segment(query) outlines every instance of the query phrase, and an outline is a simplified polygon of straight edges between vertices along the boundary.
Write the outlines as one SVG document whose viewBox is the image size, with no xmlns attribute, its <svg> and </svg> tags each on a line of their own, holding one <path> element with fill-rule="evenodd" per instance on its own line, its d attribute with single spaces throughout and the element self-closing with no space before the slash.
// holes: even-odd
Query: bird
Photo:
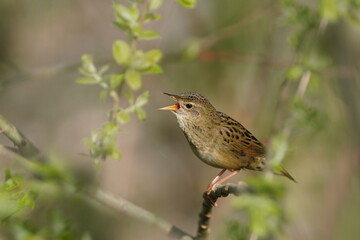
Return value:
<svg viewBox="0 0 360 240">
<path fill-rule="evenodd" d="M 234 119 L 227 115 L 219 111 L 201 94 L 194 92 L 188 92 L 177 94 L 172 94 L 163 92 L 164 94 L 172 98 L 176 103 L 170 106 L 157 109 L 160 110 L 170 111 L 175 114 L 177 121 L 185 136 L 192 150 L 197 157 L 205 163 L 216 168 L 222 169 L 210 183 L 207 188 L 203 196 L 210 195 L 214 186 L 226 181 L 243 169 L 261 171 L 265 171 L 267 162 L 266 155 L 266 150 L 263 144 L 249 131 L 244 126 Z M 295 182 L 297 182 L 282 166 L 273 173 L 284 176 Z M 227 170 L 231 172 L 227 176 L 221 177 Z"/>
</svg>

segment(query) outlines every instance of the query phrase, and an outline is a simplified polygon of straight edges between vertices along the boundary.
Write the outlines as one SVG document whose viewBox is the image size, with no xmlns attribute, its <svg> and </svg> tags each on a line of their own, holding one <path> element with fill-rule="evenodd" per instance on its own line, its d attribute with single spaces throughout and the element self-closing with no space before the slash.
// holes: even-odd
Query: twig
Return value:
<svg viewBox="0 0 360 240">
<path fill-rule="evenodd" d="M 40 161 L 42 162 L 44 161 L 44 157 L 40 154 L 40 152 L 23 134 L 13 125 L 9 122 L 1 115 L 0 116 L 0 127 L 1 131 L 7 138 L 13 142 L 16 147 L 17 147 L 20 154 L 21 155 L 27 158 L 36 158 Z"/>
<path fill-rule="evenodd" d="M 225 39 L 229 38 L 234 35 L 238 33 L 240 29 L 254 22 L 255 22 L 265 16 L 268 12 L 273 10 L 268 6 L 267 7 L 262 9 L 258 9 L 251 13 L 247 16 L 239 21 L 220 30 L 212 34 L 206 36 L 200 39 L 199 42 L 202 50 L 203 49 L 207 49 L 209 48 L 218 42 Z"/>
<path fill-rule="evenodd" d="M 301 77 L 299 84 L 297 89 L 296 96 L 300 97 L 302 99 L 304 96 L 311 78 L 311 71 L 307 70 Z"/>
<path fill-rule="evenodd" d="M 253 193 L 253 190 L 246 185 L 247 184 L 242 183 L 238 184 L 229 183 L 225 184 L 222 184 L 217 186 L 215 190 L 210 193 L 210 199 L 214 202 L 216 202 L 218 198 L 222 197 L 226 197 L 230 194 L 237 196 L 244 193 Z M 204 199 L 201 210 L 199 216 L 198 229 L 197 234 L 195 239 L 198 240 L 207 240 L 210 230 L 209 226 L 212 215 L 212 212 L 213 206 L 208 200 Z"/>
<path fill-rule="evenodd" d="M 189 240 L 194 239 L 192 236 L 165 220 L 157 216 L 153 213 L 138 206 L 124 199 L 120 198 L 116 198 L 100 190 L 96 194 L 96 199 L 100 202 L 112 208 L 112 209 L 116 209 L 129 216 L 147 223 L 152 226 L 156 227 L 164 232 L 168 235 L 177 239 L 185 240 Z"/>
</svg>

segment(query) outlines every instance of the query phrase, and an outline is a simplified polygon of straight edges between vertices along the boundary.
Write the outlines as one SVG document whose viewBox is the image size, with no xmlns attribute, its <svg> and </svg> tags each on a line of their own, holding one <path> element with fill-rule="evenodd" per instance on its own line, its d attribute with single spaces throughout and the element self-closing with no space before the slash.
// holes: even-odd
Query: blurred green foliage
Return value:
<svg viewBox="0 0 360 240">
<path fill-rule="evenodd" d="M 226 238 L 235 239 L 247 239 L 251 236 L 262 239 L 275 239 L 281 234 L 286 221 L 285 214 L 283 211 L 283 207 L 281 203 L 286 191 L 283 185 L 278 182 L 272 181 L 262 177 L 254 177 L 247 180 L 248 183 L 256 194 L 245 194 L 233 199 L 231 204 L 234 211 L 233 219 L 223 226 L 226 226 L 224 234 Z M 241 217 L 245 214 L 245 218 Z"/>
<path fill-rule="evenodd" d="M 89 150 L 90 156 L 98 163 L 108 157 L 116 159 L 120 159 L 122 155 L 118 148 L 117 135 L 120 130 L 122 125 L 126 124 L 130 119 L 130 114 L 135 113 L 139 120 L 146 120 L 146 114 L 142 107 L 148 102 L 149 96 L 149 91 L 145 91 L 135 98 L 135 93 L 142 88 L 143 75 L 148 74 L 157 74 L 162 73 L 162 69 L 158 64 L 162 57 L 162 52 L 158 49 L 153 49 L 145 52 L 137 48 L 137 44 L 138 40 L 150 40 L 160 37 L 158 32 L 151 30 L 145 30 L 142 26 L 146 23 L 161 19 L 160 15 L 149 12 L 155 10 L 161 6 L 162 1 L 147 1 L 144 5 L 141 11 L 138 4 L 143 1 L 133 2 L 130 7 L 128 7 L 113 2 L 113 7 L 116 21 L 114 22 L 115 26 L 128 35 L 128 42 L 121 40 L 114 41 L 112 48 L 112 53 L 114 60 L 122 70 L 121 72 L 111 73 L 107 73 L 109 66 L 105 65 L 101 67 L 97 70 L 91 55 L 85 54 L 82 58 L 82 66 L 79 70 L 83 76 L 75 80 L 80 84 L 97 84 L 103 89 L 100 93 L 100 99 L 103 103 L 109 95 L 113 101 L 113 107 L 108 112 L 108 121 L 99 129 L 92 131 L 90 138 L 84 140 Z M 121 96 L 125 96 L 128 102 L 128 106 L 121 106 Z"/>
<path fill-rule="evenodd" d="M 16 163 L 16 174 L 6 168 L 4 173 L 5 179 L 0 184 L 0 218 L 1 222 L 0 235 L 6 239 L 32 239 L 36 240 L 45 239 L 57 239 L 61 240 L 76 239 L 100 239 L 98 235 L 103 235 L 103 239 L 107 239 L 111 231 L 111 224 L 105 227 L 103 223 L 97 223 L 101 219 L 109 224 L 109 217 L 101 213 L 104 209 L 95 208 L 90 199 L 86 199 L 81 197 L 80 193 L 91 192 L 94 182 L 92 174 L 82 169 L 72 167 L 64 165 L 62 159 L 55 156 L 49 156 L 46 163 L 37 162 L 19 158 L 18 160 L 13 159 Z M 87 218 L 91 216 L 95 218 Z"/>
</svg>

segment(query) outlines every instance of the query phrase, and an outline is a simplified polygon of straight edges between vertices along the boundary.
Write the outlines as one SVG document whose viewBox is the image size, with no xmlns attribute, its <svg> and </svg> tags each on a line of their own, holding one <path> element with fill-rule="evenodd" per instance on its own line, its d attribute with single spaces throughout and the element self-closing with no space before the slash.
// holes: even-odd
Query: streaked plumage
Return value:
<svg viewBox="0 0 360 240">
<path fill-rule="evenodd" d="M 261 142 L 254 137 L 254 135 L 238 122 L 224 113 L 217 111 L 207 99 L 200 94 L 192 92 L 187 92 L 176 95 L 172 94 L 164 93 L 172 98 L 176 103 L 175 105 L 159 109 L 162 110 L 170 110 L 175 114 L 180 127 L 183 131 L 194 153 L 204 162 L 211 166 L 236 172 L 241 169 L 262 170 L 265 168 L 266 160 L 266 153 L 265 148 Z M 285 169 L 281 169 L 279 174 L 285 176 L 294 181 L 295 181 Z M 224 171 L 222 171 L 216 179 L 212 186 L 219 181 L 220 177 Z"/>
</svg>

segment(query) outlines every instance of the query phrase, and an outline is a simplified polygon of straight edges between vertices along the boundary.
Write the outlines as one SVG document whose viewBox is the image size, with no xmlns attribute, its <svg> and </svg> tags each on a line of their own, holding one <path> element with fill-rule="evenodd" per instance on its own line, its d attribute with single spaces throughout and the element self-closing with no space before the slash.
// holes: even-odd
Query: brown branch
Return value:
<svg viewBox="0 0 360 240">
<path fill-rule="evenodd" d="M 214 203 L 221 197 L 226 197 L 230 194 L 237 196 L 241 194 L 247 193 L 251 193 L 255 192 L 244 183 L 235 184 L 231 183 L 223 184 L 218 185 L 215 190 L 211 192 L 209 196 L 212 202 Z M 209 226 L 212 215 L 213 204 L 208 200 L 204 198 L 204 200 L 202 204 L 202 208 L 199 215 L 198 230 L 195 239 L 198 240 L 207 240 L 210 230 Z"/>
</svg>

